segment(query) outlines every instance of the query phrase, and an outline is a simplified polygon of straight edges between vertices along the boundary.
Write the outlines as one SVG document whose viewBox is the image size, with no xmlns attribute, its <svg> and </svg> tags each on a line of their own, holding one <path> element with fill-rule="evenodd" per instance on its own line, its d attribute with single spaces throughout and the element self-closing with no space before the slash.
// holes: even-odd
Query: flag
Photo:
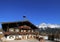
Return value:
<svg viewBox="0 0 60 42">
<path fill-rule="evenodd" d="M 23 16 L 23 18 L 26 18 L 26 16 Z"/>
</svg>

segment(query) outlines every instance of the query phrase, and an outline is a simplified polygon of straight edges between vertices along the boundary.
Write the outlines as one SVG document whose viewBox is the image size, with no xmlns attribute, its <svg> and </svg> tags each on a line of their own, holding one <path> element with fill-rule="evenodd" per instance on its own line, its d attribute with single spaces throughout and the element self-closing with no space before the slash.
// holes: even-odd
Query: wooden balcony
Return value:
<svg viewBox="0 0 60 42">
<path fill-rule="evenodd" d="M 16 34 L 23 35 L 27 35 L 31 34 L 36 35 L 39 33 L 37 32 L 4 32 L 4 35 L 13 35 L 11 34 L 16 35 Z"/>
</svg>

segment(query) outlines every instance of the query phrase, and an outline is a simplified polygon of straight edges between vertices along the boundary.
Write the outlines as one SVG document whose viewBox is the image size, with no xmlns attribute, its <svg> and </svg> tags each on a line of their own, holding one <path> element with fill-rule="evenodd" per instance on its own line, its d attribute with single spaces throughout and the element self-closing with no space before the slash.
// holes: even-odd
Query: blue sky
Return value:
<svg viewBox="0 0 60 42">
<path fill-rule="evenodd" d="M 59 24 L 60 24 L 60 0 L 0 0 L 0 23 L 3 22 L 8 22 L 19 21 L 23 19 L 22 16 L 25 15 L 29 21 L 30 21 L 34 24 L 39 24 L 45 22 L 46 23 Z M 0 25 L 0 27 L 1 27 L 1 26 Z"/>
</svg>

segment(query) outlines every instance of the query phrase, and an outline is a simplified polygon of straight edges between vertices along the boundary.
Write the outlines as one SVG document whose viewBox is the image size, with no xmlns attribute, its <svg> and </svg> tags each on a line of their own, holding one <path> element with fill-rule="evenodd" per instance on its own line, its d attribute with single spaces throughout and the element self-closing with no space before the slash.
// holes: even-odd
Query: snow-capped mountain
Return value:
<svg viewBox="0 0 60 42">
<path fill-rule="evenodd" d="M 50 34 L 48 33 L 52 34 L 50 33 L 55 34 L 58 32 L 59 34 L 60 30 L 60 25 L 56 24 L 50 24 L 42 23 L 38 25 L 35 25 L 38 27 L 41 34 L 43 33 Z"/>
<path fill-rule="evenodd" d="M 49 24 L 43 23 L 37 26 L 40 28 L 48 28 L 46 27 L 53 28 L 60 28 L 60 25 L 56 24 Z"/>
<path fill-rule="evenodd" d="M 43 23 L 37 26 L 40 28 L 46 28 L 47 26 L 47 24 L 45 23 Z"/>
</svg>

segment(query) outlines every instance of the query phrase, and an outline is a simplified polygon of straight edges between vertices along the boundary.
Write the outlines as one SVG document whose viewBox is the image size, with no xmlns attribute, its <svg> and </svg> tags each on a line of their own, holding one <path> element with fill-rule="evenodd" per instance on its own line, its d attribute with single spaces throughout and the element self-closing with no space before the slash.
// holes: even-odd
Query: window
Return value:
<svg viewBox="0 0 60 42">
<path fill-rule="evenodd" d="M 30 32 L 30 30 L 27 31 Z"/>
<path fill-rule="evenodd" d="M 9 31 L 10 32 L 14 32 L 14 28 L 10 28 Z"/>
<path fill-rule="evenodd" d="M 20 31 L 23 32 L 23 30 Z"/>
<path fill-rule="evenodd" d="M 23 31 L 26 32 L 26 30 Z"/>
<path fill-rule="evenodd" d="M 15 32 L 19 32 L 19 29 L 15 29 Z"/>
<path fill-rule="evenodd" d="M 10 40 L 11 39 L 15 37 L 12 35 L 9 36 Z"/>
<path fill-rule="evenodd" d="M 32 31 L 33 33 L 33 30 Z"/>
</svg>

